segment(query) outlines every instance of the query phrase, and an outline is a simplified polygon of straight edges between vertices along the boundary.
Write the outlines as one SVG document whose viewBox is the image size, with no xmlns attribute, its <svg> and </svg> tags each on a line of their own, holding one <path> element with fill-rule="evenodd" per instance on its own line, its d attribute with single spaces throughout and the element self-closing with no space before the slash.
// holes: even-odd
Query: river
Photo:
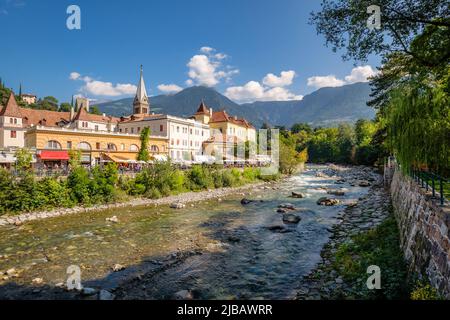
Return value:
<svg viewBox="0 0 450 320">
<path fill-rule="evenodd" d="M 346 203 L 355 202 L 369 190 L 345 183 L 337 186 L 334 178 L 317 176 L 317 172 L 327 170 L 326 166 L 312 166 L 304 172 L 293 176 L 269 187 L 254 188 L 246 197 L 257 201 L 244 206 L 240 202 L 242 195 L 236 195 L 217 200 L 204 201 L 180 210 L 171 209 L 167 206 L 146 206 L 76 214 L 30 222 L 18 227 L 12 226 L 0 227 L 0 270 L 16 269 L 19 276 L 0 281 L 0 298 L 30 297 L 27 293 L 34 293 L 32 297 L 58 297 L 63 295 L 53 289 L 59 283 L 65 283 L 67 277 L 66 270 L 69 265 L 77 265 L 81 267 L 83 284 L 99 288 L 115 288 L 119 299 L 160 299 L 173 298 L 175 293 L 181 290 L 189 290 L 196 299 L 246 299 L 250 298 L 281 299 L 293 298 L 300 279 L 311 271 L 320 260 L 321 249 L 329 239 L 331 226 L 336 223 Z M 282 214 L 276 212 L 278 205 L 288 202 L 301 209 L 298 214 L 302 220 L 297 224 L 286 224 L 282 233 L 267 228 L 274 225 L 283 225 Z M 326 188 L 342 188 L 345 192 L 340 205 L 327 207 L 316 205 L 317 199 L 326 195 Z M 125 283 L 121 289 L 117 287 L 121 280 L 138 270 L 145 276 L 138 281 Z M 293 191 L 304 193 L 307 197 L 300 199 L 289 197 Z M 124 265 L 125 270 L 113 273 L 110 268 L 116 264 Z M 113 223 L 105 220 L 112 216 L 117 216 L 119 223 Z M 43 284 L 32 284 L 32 279 L 42 278 Z M 158 270 L 149 275 L 147 270 Z M 163 265 L 170 260 L 171 265 Z M 182 253 L 189 253 L 181 258 Z"/>
</svg>

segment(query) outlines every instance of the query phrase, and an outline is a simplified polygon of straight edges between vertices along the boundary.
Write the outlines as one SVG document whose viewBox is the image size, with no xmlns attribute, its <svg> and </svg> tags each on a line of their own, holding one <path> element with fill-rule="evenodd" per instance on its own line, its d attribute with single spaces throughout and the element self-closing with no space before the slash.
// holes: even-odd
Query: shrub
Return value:
<svg viewBox="0 0 450 320">
<path fill-rule="evenodd" d="M 244 168 L 242 175 L 245 180 L 245 181 L 250 182 L 257 180 L 260 178 L 261 172 L 258 168 Z"/>
<path fill-rule="evenodd" d="M 146 192 L 146 197 L 153 199 L 158 199 L 162 197 L 162 195 L 160 191 L 155 187 L 153 187 Z"/>
<path fill-rule="evenodd" d="M 36 192 L 36 198 L 40 199 L 39 204 L 36 204 L 37 207 L 44 207 L 48 208 L 61 207 L 69 207 L 74 203 L 70 197 L 69 191 L 65 183 L 59 181 L 55 178 L 45 178 L 37 183 Z"/>
<path fill-rule="evenodd" d="M 418 281 L 414 289 L 411 293 L 410 296 L 411 300 L 439 300 L 440 298 L 436 289 L 432 287 L 431 286 L 430 284 L 423 281 Z"/>
<path fill-rule="evenodd" d="M 70 194 L 72 199 L 75 203 L 86 203 L 84 204 L 90 203 L 90 184 L 89 173 L 85 168 L 81 167 L 76 167 L 78 168 L 73 169 L 69 175 L 67 180 L 67 184 L 70 190 Z"/>
<path fill-rule="evenodd" d="M 188 189 L 195 191 L 199 191 L 199 190 L 212 188 L 214 186 L 214 182 L 210 170 L 205 166 L 195 165 L 188 171 L 187 175 L 188 181 L 187 180 Z"/>
<path fill-rule="evenodd" d="M 13 187 L 13 180 L 11 174 L 6 170 L 2 168 L 0 168 L 0 215 L 3 214 L 9 210 L 11 198 L 11 194 Z"/>
<path fill-rule="evenodd" d="M 223 181 L 223 177 L 222 172 L 218 170 L 214 170 L 212 173 L 212 177 L 214 182 L 214 187 L 217 188 L 222 188 L 224 185 Z"/>
</svg>

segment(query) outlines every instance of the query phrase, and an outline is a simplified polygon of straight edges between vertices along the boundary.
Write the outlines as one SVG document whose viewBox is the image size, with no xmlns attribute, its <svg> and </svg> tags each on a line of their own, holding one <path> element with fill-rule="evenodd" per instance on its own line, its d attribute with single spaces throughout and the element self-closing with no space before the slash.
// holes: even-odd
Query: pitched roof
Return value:
<svg viewBox="0 0 450 320">
<path fill-rule="evenodd" d="M 24 108 L 20 108 L 20 113 L 21 111 L 22 117 L 27 121 L 23 121 L 25 126 L 37 125 L 41 125 L 53 127 L 57 127 L 59 122 L 64 121 L 69 123 L 70 116 L 70 112 L 61 112 L 45 110 L 40 110 Z"/>
<path fill-rule="evenodd" d="M 202 101 L 196 113 L 194 114 L 197 115 L 205 114 L 209 115 L 209 111 L 210 112 L 208 108 L 204 102 Z"/>
<path fill-rule="evenodd" d="M 210 123 L 226 122 L 228 122 L 241 126 L 248 128 L 254 128 L 248 121 L 242 118 L 233 117 L 227 114 L 228 113 L 224 110 L 220 110 L 222 111 L 217 111 L 212 113 L 212 116 L 210 120 Z"/>
<path fill-rule="evenodd" d="M 115 117 L 92 114 L 88 113 L 85 107 L 83 105 L 78 111 L 74 118 L 74 120 L 88 121 L 97 122 L 107 122 L 105 123 L 112 122 L 119 122 L 120 120 L 121 119 Z"/>
<path fill-rule="evenodd" d="M 18 106 L 14 96 L 13 92 L 11 92 L 7 102 L 6 104 L 0 112 L 0 116 L 18 117 L 18 118 L 22 117 L 19 106 Z"/>
<path fill-rule="evenodd" d="M 136 94 L 135 101 L 143 102 L 147 102 L 148 101 L 148 97 L 146 91 L 143 75 L 143 69 L 141 64 L 140 77 L 140 78 Z"/>
</svg>

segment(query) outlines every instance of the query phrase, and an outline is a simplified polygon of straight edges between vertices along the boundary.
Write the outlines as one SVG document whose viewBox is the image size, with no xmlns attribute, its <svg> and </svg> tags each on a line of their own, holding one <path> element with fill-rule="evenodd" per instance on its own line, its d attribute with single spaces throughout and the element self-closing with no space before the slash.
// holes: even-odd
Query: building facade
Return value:
<svg viewBox="0 0 450 320">
<path fill-rule="evenodd" d="M 37 97 L 36 95 L 28 94 L 21 94 L 20 96 L 23 102 L 24 102 L 29 105 L 29 104 L 33 104 L 37 102 Z"/>
</svg>

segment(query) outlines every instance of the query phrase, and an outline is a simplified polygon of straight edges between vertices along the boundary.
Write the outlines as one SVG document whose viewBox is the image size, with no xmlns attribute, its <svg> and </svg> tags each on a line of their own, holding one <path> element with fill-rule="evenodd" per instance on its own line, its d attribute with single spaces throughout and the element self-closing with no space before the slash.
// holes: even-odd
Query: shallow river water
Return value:
<svg viewBox="0 0 450 320">
<path fill-rule="evenodd" d="M 253 298 L 280 299 L 293 297 L 300 278 L 309 273 L 320 260 L 320 251 L 331 235 L 329 228 L 337 222 L 337 216 L 344 206 L 325 207 L 316 205 L 317 199 L 326 195 L 324 188 L 343 188 L 347 192 L 341 199 L 343 204 L 355 201 L 368 191 L 364 188 L 352 187 L 347 184 L 336 185 L 333 179 L 316 177 L 316 173 L 326 167 L 314 167 L 290 178 L 276 185 L 276 189 L 250 189 L 251 194 L 245 197 L 258 201 L 245 206 L 241 205 L 242 195 L 201 202 L 180 210 L 171 209 L 167 206 L 147 206 L 77 214 L 31 222 L 18 227 L 0 227 L 0 255 L 7 256 L 0 259 L 0 271 L 15 268 L 20 271 L 19 277 L 0 282 L 0 296 L 7 294 L 8 285 L 32 288 L 32 278 L 42 278 L 45 284 L 51 287 L 66 280 L 66 270 L 69 265 L 81 266 L 83 283 L 95 281 L 100 287 L 111 272 L 111 267 L 117 264 L 130 268 L 180 252 L 197 249 L 203 254 L 195 254 L 152 276 L 150 285 L 126 291 L 126 298 L 170 298 L 179 290 L 192 290 L 196 298 L 211 299 Z M 282 214 L 276 212 L 277 205 L 288 202 L 303 210 L 298 214 L 302 219 L 300 223 L 286 225 L 289 232 L 282 233 L 271 231 L 266 227 L 282 223 Z M 308 197 L 301 199 L 289 198 L 292 191 L 305 193 Z M 120 220 L 117 224 L 104 220 L 114 215 Z"/>
</svg>

